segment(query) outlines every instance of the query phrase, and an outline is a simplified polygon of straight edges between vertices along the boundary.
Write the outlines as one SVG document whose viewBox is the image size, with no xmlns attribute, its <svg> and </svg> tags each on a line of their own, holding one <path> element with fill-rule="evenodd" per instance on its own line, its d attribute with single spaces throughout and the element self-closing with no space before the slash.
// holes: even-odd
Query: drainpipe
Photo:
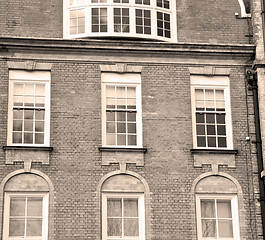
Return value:
<svg viewBox="0 0 265 240">
<path fill-rule="evenodd" d="M 257 144 L 256 145 L 257 152 L 258 170 L 259 189 L 260 193 L 261 217 L 262 219 L 263 236 L 263 239 L 265 240 L 265 188 L 264 175 L 265 177 L 264 171 L 263 160 L 262 149 L 261 134 L 260 123 L 259 108 L 258 91 L 257 78 L 257 74 L 255 71 L 251 70 L 247 70 L 246 72 L 246 76 L 248 81 L 248 84 L 251 85 L 252 90 L 253 94 L 254 110 L 255 123 L 256 137 L 256 141 L 252 141 Z"/>
</svg>

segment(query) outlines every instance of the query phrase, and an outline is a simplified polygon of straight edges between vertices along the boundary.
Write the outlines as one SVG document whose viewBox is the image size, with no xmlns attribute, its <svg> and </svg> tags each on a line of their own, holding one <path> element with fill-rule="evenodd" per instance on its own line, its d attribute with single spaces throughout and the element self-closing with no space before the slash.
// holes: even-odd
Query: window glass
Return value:
<svg viewBox="0 0 265 240">
<path fill-rule="evenodd" d="M 114 86 L 106 85 L 106 129 L 107 145 L 120 145 L 124 146 L 129 145 L 137 145 L 137 127 L 136 116 L 137 112 L 136 107 L 136 87 L 120 86 Z"/>
<path fill-rule="evenodd" d="M 175 40 L 176 36 L 175 35 L 176 31 L 172 31 L 172 27 L 176 26 L 176 24 L 171 22 L 176 20 L 171 9 L 175 9 L 170 6 L 170 1 L 166 0 L 160 0 L 154 1 L 154 5 L 150 0 L 91 0 L 87 1 L 83 0 L 70 0 L 67 11 L 67 21 L 65 21 L 67 26 L 66 33 L 67 37 L 78 37 L 97 36 L 95 37 L 104 36 L 116 36 L 133 37 L 164 40 L 168 41 Z M 103 35 L 99 33 L 104 33 Z"/>
<path fill-rule="evenodd" d="M 203 238 L 207 238 L 209 237 L 217 239 L 226 238 L 233 238 L 234 233 L 233 232 L 233 222 L 232 215 L 231 200 L 217 199 L 200 199 L 200 207 L 201 215 L 200 215 L 202 231 L 202 236 Z"/>
<path fill-rule="evenodd" d="M 44 126 L 45 104 L 45 85 L 37 83 L 14 83 L 13 108 L 13 143 L 28 144 L 44 144 Z"/>
<path fill-rule="evenodd" d="M 107 32 L 107 26 L 108 28 L 107 19 L 107 8 L 92 8 L 92 32 Z"/>
<path fill-rule="evenodd" d="M 215 148 L 220 147 L 224 148 L 227 147 L 226 130 L 226 122 L 225 120 L 226 114 L 224 94 L 224 90 L 215 88 L 211 89 L 205 88 L 195 88 L 195 97 L 196 119 L 196 124 L 197 146 L 200 147 L 210 147 Z"/>
<path fill-rule="evenodd" d="M 112 237 L 116 237 L 120 239 L 124 239 L 128 237 L 137 237 L 138 240 L 139 234 L 139 216 L 138 212 L 139 212 L 138 208 L 139 208 L 138 198 L 130 198 L 122 197 L 116 198 L 108 197 L 107 200 L 107 236 Z"/>
<path fill-rule="evenodd" d="M 19 237 L 25 239 L 29 239 L 29 237 L 41 237 L 43 233 L 43 197 L 25 196 L 10 196 L 10 200 L 9 202 L 10 206 L 9 217 L 9 226 L 8 237 Z"/>
</svg>

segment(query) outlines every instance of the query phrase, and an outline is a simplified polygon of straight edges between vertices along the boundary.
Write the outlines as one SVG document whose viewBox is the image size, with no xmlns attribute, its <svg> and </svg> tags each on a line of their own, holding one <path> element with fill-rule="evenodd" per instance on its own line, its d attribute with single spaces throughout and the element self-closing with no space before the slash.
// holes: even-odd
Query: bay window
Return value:
<svg viewBox="0 0 265 240">
<path fill-rule="evenodd" d="M 66 38 L 99 37 L 114 37 L 145 38 L 165 41 L 176 42 L 176 20 L 175 1 L 163 0 L 65 0 L 65 23 L 64 34 Z"/>
</svg>

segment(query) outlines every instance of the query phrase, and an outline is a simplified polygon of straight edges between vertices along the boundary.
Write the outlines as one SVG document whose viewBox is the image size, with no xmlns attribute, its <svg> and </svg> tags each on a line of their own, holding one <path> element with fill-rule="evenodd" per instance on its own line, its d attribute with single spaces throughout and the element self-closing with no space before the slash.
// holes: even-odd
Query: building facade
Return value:
<svg viewBox="0 0 265 240">
<path fill-rule="evenodd" d="M 261 209 L 260 182 L 253 88 L 245 71 L 253 71 L 257 49 L 256 44 L 259 31 L 258 1 L 227 0 L 213 1 L 175 0 L 86 0 L 52 1 L 8 0 L 0 3 L 0 60 L 1 82 L 0 140 L 2 147 L 0 158 L 0 234 L 3 240 L 33 239 L 50 240 L 86 239 L 97 240 L 164 240 L 169 239 L 180 240 L 227 239 L 231 240 L 264 239 Z"/>
</svg>

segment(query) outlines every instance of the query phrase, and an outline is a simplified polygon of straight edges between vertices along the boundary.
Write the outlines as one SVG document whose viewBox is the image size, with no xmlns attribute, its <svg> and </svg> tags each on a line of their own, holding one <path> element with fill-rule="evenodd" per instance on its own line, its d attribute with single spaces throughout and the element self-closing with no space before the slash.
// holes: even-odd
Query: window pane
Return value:
<svg viewBox="0 0 265 240">
<path fill-rule="evenodd" d="M 22 143 L 22 133 L 13 133 L 13 143 Z"/>
<path fill-rule="evenodd" d="M 44 132 L 44 121 L 36 121 L 35 124 L 35 131 L 38 132 Z"/>
<path fill-rule="evenodd" d="M 13 113 L 13 119 L 23 119 L 23 111 L 21 110 L 15 110 L 14 108 Z"/>
<path fill-rule="evenodd" d="M 217 101 L 216 104 L 216 111 L 225 111 L 225 102 L 223 101 Z"/>
<path fill-rule="evenodd" d="M 127 217 L 138 217 L 138 199 L 124 199 L 124 216 Z"/>
<path fill-rule="evenodd" d="M 196 110 L 199 111 L 204 111 L 204 101 L 202 101 L 196 100 L 195 104 L 196 102 Z"/>
<path fill-rule="evenodd" d="M 195 99 L 198 100 L 202 100 L 200 101 L 204 100 L 204 93 L 203 89 L 195 89 Z"/>
<path fill-rule="evenodd" d="M 196 123 L 204 123 L 205 122 L 204 118 L 205 114 L 197 113 L 196 114 Z"/>
<path fill-rule="evenodd" d="M 218 227 L 219 237 L 229 238 L 233 238 L 233 231 L 232 220 L 218 220 Z"/>
<path fill-rule="evenodd" d="M 42 219 L 28 219 L 27 222 L 27 236 L 42 236 Z"/>
<path fill-rule="evenodd" d="M 118 218 L 119 219 L 113 218 L 108 218 L 107 221 L 107 235 L 110 236 L 121 236 L 122 234 L 122 219 Z"/>
<path fill-rule="evenodd" d="M 22 125 L 23 121 L 21 120 L 14 120 L 13 123 L 13 131 L 22 131 Z"/>
<path fill-rule="evenodd" d="M 205 92 L 205 98 L 208 100 L 214 100 L 214 90 L 212 90 L 206 89 Z"/>
<path fill-rule="evenodd" d="M 33 133 L 24 133 L 24 143 L 32 144 L 33 142 Z"/>
<path fill-rule="evenodd" d="M 106 139 L 107 145 L 116 145 L 116 139 L 114 134 L 107 134 Z"/>
<path fill-rule="evenodd" d="M 25 216 L 25 209 L 26 199 L 24 198 L 13 198 L 11 199 L 10 200 L 10 216 Z"/>
<path fill-rule="evenodd" d="M 127 120 L 131 122 L 135 122 L 136 120 L 136 112 L 127 112 Z"/>
<path fill-rule="evenodd" d="M 214 137 L 208 137 L 207 139 L 208 143 L 208 147 L 216 147 L 216 138 Z"/>
<path fill-rule="evenodd" d="M 127 97 L 130 98 L 135 98 L 136 96 L 136 88 L 134 87 L 128 87 L 127 90 Z"/>
<path fill-rule="evenodd" d="M 216 115 L 217 121 L 217 123 L 220 124 L 225 124 L 225 114 L 218 114 Z"/>
<path fill-rule="evenodd" d="M 21 236 L 23 237 L 24 235 L 25 223 L 25 219 L 10 219 L 9 226 L 9 235 L 10 237 Z"/>
<path fill-rule="evenodd" d="M 215 93 L 216 99 L 220 100 L 224 100 L 224 90 L 216 90 Z"/>
<path fill-rule="evenodd" d="M 127 99 L 127 108 L 130 109 L 136 109 L 136 99 Z"/>
<path fill-rule="evenodd" d="M 128 145 L 132 145 L 136 146 L 137 144 L 137 140 L 136 135 L 129 135 L 128 138 Z"/>
<path fill-rule="evenodd" d="M 120 199 L 116 199 L 112 198 L 114 199 L 108 199 L 107 202 L 107 216 L 110 217 L 121 217 L 122 215 L 122 200 Z"/>
<path fill-rule="evenodd" d="M 23 97 L 14 97 L 14 106 L 23 106 Z"/>
<path fill-rule="evenodd" d="M 205 135 L 205 126 L 203 125 L 196 125 L 197 131 L 197 135 Z"/>
<path fill-rule="evenodd" d="M 45 111 L 43 110 L 38 110 L 36 111 L 35 112 L 35 119 L 38 120 L 44 120 Z"/>
<path fill-rule="evenodd" d="M 117 112 L 117 121 L 126 121 L 126 112 Z"/>
<path fill-rule="evenodd" d="M 115 133 L 115 123 L 113 122 L 107 122 L 107 126 L 106 124 L 107 128 L 106 130 L 107 132 L 108 133 Z"/>
<path fill-rule="evenodd" d="M 231 207 L 231 201 L 229 200 L 217 200 L 217 212 L 218 218 L 232 218 Z"/>
<path fill-rule="evenodd" d="M 126 133 L 126 124 L 124 123 L 117 123 L 117 133 Z"/>
<path fill-rule="evenodd" d="M 216 224 L 215 220 L 202 220 L 202 236 L 205 237 L 216 237 Z"/>
<path fill-rule="evenodd" d="M 226 135 L 226 129 L 225 125 L 217 125 L 217 134 L 220 135 Z"/>
<path fill-rule="evenodd" d="M 15 83 L 14 86 L 14 95 L 23 95 L 24 94 L 23 89 L 23 84 L 17 83 Z"/>
<path fill-rule="evenodd" d="M 115 87 L 113 86 L 107 86 L 106 89 L 106 96 L 109 97 L 115 97 Z"/>
<path fill-rule="evenodd" d="M 110 109 L 114 109 L 115 107 L 115 99 L 107 99 L 106 105 L 107 103 L 106 107 Z"/>
<path fill-rule="evenodd" d="M 207 101 L 206 102 L 206 111 L 215 111 L 215 106 L 214 101 L 209 101 L 211 100 Z"/>
<path fill-rule="evenodd" d="M 215 218 L 215 201 L 213 200 L 201 200 L 201 217 L 204 218 Z"/>
<path fill-rule="evenodd" d="M 115 112 L 108 112 L 110 111 L 106 112 L 107 121 L 115 121 Z"/>
<path fill-rule="evenodd" d="M 215 129 L 215 125 L 207 125 L 207 135 L 215 135 L 216 134 Z"/>
<path fill-rule="evenodd" d="M 127 236 L 139 236 L 139 220 L 137 219 L 126 219 L 125 217 L 124 222 L 124 235 Z"/>
<path fill-rule="evenodd" d="M 38 96 L 45 96 L 45 85 L 43 84 L 36 84 L 36 90 L 35 94 Z"/>
<path fill-rule="evenodd" d="M 200 147 L 206 147 L 206 138 L 204 137 L 197 137 L 197 146 Z"/>
<path fill-rule="evenodd" d="M 35 133 L 35 144 L 43 144 L 44 142 L 44 133 Z"/>
<path fill-rule="evenodd" d="M 125 87 L 117 87 L 117 98 L 125 98 Z"/>
<path fill-rule="evenodd" d="M 120 133 L 117 137 L 117 144 L 120 145 L 126 145 L 126 135 L 122 135 Z"/>
<path fill-rule="evenodd" d="M 35 110 L 24 110 L 24 119 L 33 119 L 34 111 Z"/>
<path fill-rule="evenodd" d="M 215 114 L 211 114 L 210 113 L 206 114 L 206 123 L 215 123 Z"/>
<path fill-rule="evenodd" d="M 127 127 L 128 129 L 127 128 L 128 133 L 136 133 L 136 123 L 128 123 Z"/>
<path fill-rule="evenodd" d="M 33 121 L 31 120 L 25 120 L 24 123 L 24 131 L 33 131 Z"/>
<path fill-rule="evenodd" d="M 226 138 L 224 137 L 218 137 L 218 147 L 227 147 L 226 140 Z"/>
<path fill-rule="evenodd" d="M 25 95 L 29 95 L 33 96 L 34 94 L 34 84 L 25 84 L 24 93 Z"/>
<path fill-rule="evenodd" d="M 35 106 L 38 107 L 44 107 L 45 105 L 45 98 L 43 97 L 39 97 L 35 98 Z"/>
<path fill-rule="evenodd" d="M 120 109 L 126 109 L 126 100 L 124 99 L 117 99 L 117 108 Z"/>
</svg>

